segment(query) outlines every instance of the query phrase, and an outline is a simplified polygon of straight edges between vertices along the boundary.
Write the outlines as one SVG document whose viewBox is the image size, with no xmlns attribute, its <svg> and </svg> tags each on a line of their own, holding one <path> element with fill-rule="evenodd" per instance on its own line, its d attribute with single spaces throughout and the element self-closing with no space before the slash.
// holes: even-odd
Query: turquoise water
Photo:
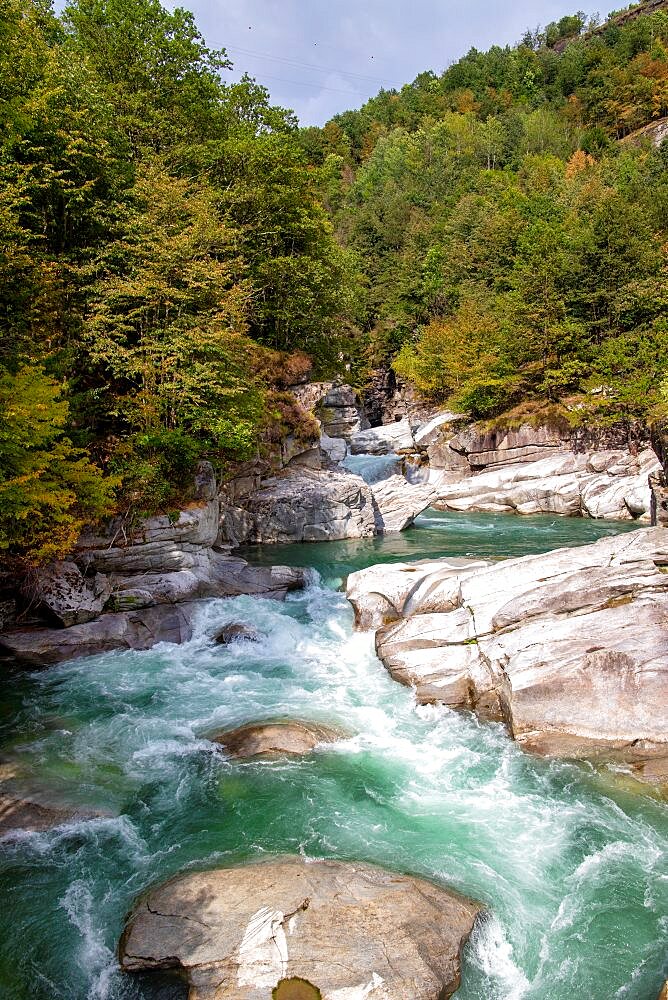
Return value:
<svg viewBox="0 0 668 1000">
<path fill-rule="evenodd" d="M 114 952 L 125 914 L 143 888 L 186 868 L 224 865 L 275 852 L 367 860 L 444 882 L 483 901 L 490 910 L 466 948 L 460 1000 L 656 1000 L 668 923 L 667 806 L 587 767 L 535 759 L 521 753 L 498 725 L 480 725 L 474 718 L 435 707 L 416 707 L 411 691 L 393 682 L 374 655 L 372 636 L 352 631 L 352 614 L 343 594 L 314 580 L 312 587 L 282 604 L 248 598 L 203 603 L 194 639 L 180 648 L 163 644 L 148 652 L 107 654 L 8 679 L 2 715 L 2 753 L 32 771 L 33 781 L 61 797 L 109 810 L 110 816 L 4 841 L 0 849 L 0 997 L 20 1000 L 182 1000 L 183 988 L 119 974 Z M 351 737 L 301 760 L 232 764 L 203 737 L 212 730 L 276 716 L 306 717 L 343 726 Z M 430 555 L 434 531 L 459 553 L 506 555 L 524 544 L 534 551 L 553 546 L 553 531 L 575 543 L 594 536 L 595 522 L 540 520 L 522 543 L 516 530 L 533 522 L 516 518 L 466 519 L 460 543 L 451 516 L 440 529 L 429 518 L 406 541 L 416 555 Z M 406 556 L 396 538 L 373 545 L 317 547 L 317 563 L 334 582 L 346 565 Z M 216 646 L 209 638 L 225 621 L 251 621 L 265 636 L 258 645 Z M 299 548 L 314 563 L 312 546 Z M 494 537 L 479 540 L 486 524 Z"/>
<path fill-rule="evenodd" d="M 529 516 L 443 512 L 431 508 L 415 520 L 415 525 L 404 532 L 385 536 L 335 542 L 280 545 L 247 546 L 238 553 L 253 562 L 268 565 L 281 563 L 296 566 L 307 565 L 316 568 L 326 583 L 337 587 L 349 573 L 376 563 L 423 560 L 454 556 L 466 556 L 490 559 L 508 558 L 553 550 L 558 548 L 585 544 L 606 536 L 638 529 L 639 523 L 631 521 L 612 521 L 557 517 L 543 515 Z"/>
</svg>

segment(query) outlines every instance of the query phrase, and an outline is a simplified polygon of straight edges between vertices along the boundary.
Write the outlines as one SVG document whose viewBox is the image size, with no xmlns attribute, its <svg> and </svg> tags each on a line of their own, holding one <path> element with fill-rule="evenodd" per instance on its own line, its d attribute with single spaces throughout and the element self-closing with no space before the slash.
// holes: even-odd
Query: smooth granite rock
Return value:
<svg viewBox="0 0 668 1000">
<path fill-rule="evenodd" d="M 522 514 L 551 513 L 564 515 L 626 520 L 650 518 L 651 498 L 648 477 L 659 468 L 658 458 L 650 448 L 635 456 L 619 451 L 586 453 L 582 454 L 555 450 L 549 457 L 529 463 L 501 465 L 491 470 L 462 478 L 432 476 L 431 483 L 439 495 L 433 504 L 438 510 L 512 512 Z"/>
<path fill-rule="evenodd" d="M 409 483 L 403 476 L 396 475 L 372 484 L 370 488 L 376 508 L 375 521 L 377 534 L 385 534 L 402 531 L 411 525 L 417 516 L 430 506 L 437 495 L 437 491 L 430 485 Z"/>
<path fill-rule="evenodd" d="M 411 424 L 407 417 L 397 422 L 364 430 L 352 436 L 350 443 L 351 454 L 374 454 L 379 455 L 408 450 L 413 451 L 416 446 Z"/>
<path fill-rule="evenodd" d="M 410 614 L 415 606 L 423 606 L 425 611 L 438 607 L 456 607 L 460 600 L 461 580 L 475 571 L 491 565 L 488 561 L 462 558 L 449 558 L 436 561 L 429 560 L 412 563 L 391 563 L 374 565 L 349 575 L 347 581 L 347 597 L 355 611 L 355 627 L 362 630 L 376 629 Z"/>
<path fill-rule="evenodd" d="M 516 740 L 528 749 L 545 754 L 620 760 L 649 780 L 662 780 L 668 749 L 665 709 L 668 699 L 668 533 L 658 527 L 603 539 L 591 545 L 509 560 L 454 576 L 441 562 L 416 564 L 412 588 L 398 583 L 398 567 L 390 567 L 385 586 L 380 566 L 351 575 L 347 586 L 360 624 L 400 617 L 376 631 L 378 654 L 394 678 L 414 687 L 419 702 L 441 702 L 454 708 L 473 709 L 481 718 L 503 720 Z"/>
<path fill-rule="evenodd" d="M 310 984 L 324 1000 L 447 1000 L 460 986 L 460 954 L 480 909 L 478 904 L 429 882 L 359 863 L 324 861 L 287 857 L 240 867 L 185 874 L 157 888 L 138 901 L 118 948 L 122 968 L 127 971 L 174 969 L 190 986 L 189 1000 L 269 1000 L 273 990 L 293 978 Z"/>
<path fill-rule="evenodd" d="M 301 756 L 309 753 L 321 743 L 333 743 L 345 736 L 342 730 L 316 723 L 299 720 L 276 720 L 266 722 L 249 724 L 230 731 L 217 733 L 208 738 L 221 745 L 232 758 L 243 759 L 259 757 L 270 758 L 284 756 Z"/>
<path fill-rule="evenodd" d="M 234 544 L 321 541 L 373 536 L 376 530 L 374 501 L 369 486 L 359 477 L 343 471 L 317 470 L 286 470 L 286 471 L 268 480 L 241 505 L 224 509 L 222 515 L 222 537 Z"/>
</svg>

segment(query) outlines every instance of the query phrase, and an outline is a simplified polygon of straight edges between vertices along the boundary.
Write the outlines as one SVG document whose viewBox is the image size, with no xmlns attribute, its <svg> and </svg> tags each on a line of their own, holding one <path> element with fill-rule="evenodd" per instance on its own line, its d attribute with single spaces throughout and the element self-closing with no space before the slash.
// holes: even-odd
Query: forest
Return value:
<svg viewBox="0 0 668 1000">
<path fill-rule="evenodd" d="M 440 75 L 427 71 L 398 91 L 382 91 L 359 110 L 340 114 L 322 128 L 301 128 L 291 111 L 272 106 L 267 90 L 250 78 L 227 84 L 228 55 L 208 48 L 190 12 L 164 9 L 157 0 L 73 0 L 58 17 L 46 0 L 0 0 L 0 547 L 5 559 L 30 564 L 66 554 L 84 524 L 118 511 L 171 511 L 183 498 L 197 458 L 209 457 L 221 474 L 256 456 L 269 457 L 283 435 L 313 436 L 313 422 L 285 389 L 302 378 L 343 376 L 362 389 L 374 370 L 388 365 L 428 397 L 490 421 L 546 411 L 574 421 L 650 420 L 665 409 L 668 371 L 668 142 L 657 147 L 637 130 L 668 116 L 668 5 L 651 0 L 598 25 L 579 13 L 525 35 L 516 46 L 471 52 Z"/>
</svg>

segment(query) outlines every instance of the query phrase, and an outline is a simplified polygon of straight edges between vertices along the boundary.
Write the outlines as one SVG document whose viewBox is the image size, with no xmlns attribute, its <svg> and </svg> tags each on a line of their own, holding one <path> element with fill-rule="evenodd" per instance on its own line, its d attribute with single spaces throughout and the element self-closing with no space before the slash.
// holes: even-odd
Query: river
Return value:
<svg viewBox="0 0 668 1000">
<path fill-rule="evenodd" d="M 351 608 L 337 587 L 348 571 L 374 562 L 454 555 L 504 557 L 582 543 L 630 525 L 574 520 L 427 513 L 410 532 L 382 539 L 250 550 L 253 559 L 313 566 L 312 584 L 283 604 L 243 597 L 203 602 L 193 641 L 179 647 L 163 644 L 150 651 L 107 654 L 5 679 L 2 707 L 2 756 L 28 765 L 36 783 L 64 799 L 106 809 L 110 815 L 39 834 L 27 832 L 0 844 L 0 997 L 14 1000 L 175 1000 L 184 996 L 183 987 L 119 974 L 114 951 L 126 912 L 144 887 L 185 869 L 218 866 L 281 852 L 369 861 L 452 885 L 490 907 L 465 950 L 460 1000 L 656 1000 L 668 926 L 668 811 L 664 803 L 628 788 L 618 775 L 597 773 L 590 766 L 531 759 L 510 742 L 503 729 L 439 707 L 416 707 L 411 691 L 392 681 L 374 654 L 372 636 L 353 632 Z M 232 763 L 203 737 L 212 731 L 278 716 L 313 719 L 344 726 L 351 738 L 300 760 Z M 257 645 L 216 646 L 210 636 L 227 621 L 251 621 L 265 637 Z"/>
</svg>

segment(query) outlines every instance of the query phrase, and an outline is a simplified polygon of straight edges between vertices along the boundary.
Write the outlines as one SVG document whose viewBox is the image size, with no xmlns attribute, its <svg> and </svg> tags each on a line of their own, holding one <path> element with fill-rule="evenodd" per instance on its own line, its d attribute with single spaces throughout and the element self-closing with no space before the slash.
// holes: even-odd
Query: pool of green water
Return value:
<svg viewBox="0 0 668 1000">
<path fill-rule="evenodd" d="M 514 515 L 453 513 L 430 509 L 416 519 L 414 526 L 401 533 L 369 538 L 322 543 L 247 546 L 238 550 L 238 554 L 257 564 L 307 565 L 316 568 L 326 583 L 339 585 L 348 574 L 373 564 L 461 556 L 495 559 L 509 558 L 585 544 L 607 536 L 638 529 L 638 522 L 597 520 L 539 515 L 522 517 Z"/>
<path fill-rule="evenodd" d="M 180 871 L 231 864 L 280 852 L 369 861 L 436 880 L 481 900 L 489 909 L 465 949 L 460 1000 L 655 1000 L 662 980 L 668 917 L 668 812 L 664 802 L 633 792 L 614 776 L 583 766 L 531 758 L 518 750 L 501 728 L 437 707 L 417 707 L 411 691 L 393 682 L 374 655 L 372 635 L 353 632 L 350 607 L 335 586 L 347 570 L 370 562 L 453 554 L 505 556 L 584 542 L 627 525 L 496 517 L 429 516 L 402 539 L 271 549 L 260 556 L 315 566 L 323 576 L 284 604 L 244 597 L 203 602 L 192 642 L 180 647 L 163 644 L 145 653 L 120 652 L 62 664 L 46 671 L 5 677 L 0 732 L 0 752 L 30 774 L 31 790 L 105 810 L 107 815 L 40 834 L 24 834 L 0 842 L 0 998 L 19 1000 L 182 1000 L 182 986 L 120 974 L 114 952 L 125 916 L 141 890 Z M 343 726 L 351 737 L 300 760 L 234 763 L 212 748 L 207 732 L 278 716 L 304 717 Z M 250 621 L 264 636 L 257 645 L 216 646 L 210 637 L 227 621 Z"/>
</svg>

